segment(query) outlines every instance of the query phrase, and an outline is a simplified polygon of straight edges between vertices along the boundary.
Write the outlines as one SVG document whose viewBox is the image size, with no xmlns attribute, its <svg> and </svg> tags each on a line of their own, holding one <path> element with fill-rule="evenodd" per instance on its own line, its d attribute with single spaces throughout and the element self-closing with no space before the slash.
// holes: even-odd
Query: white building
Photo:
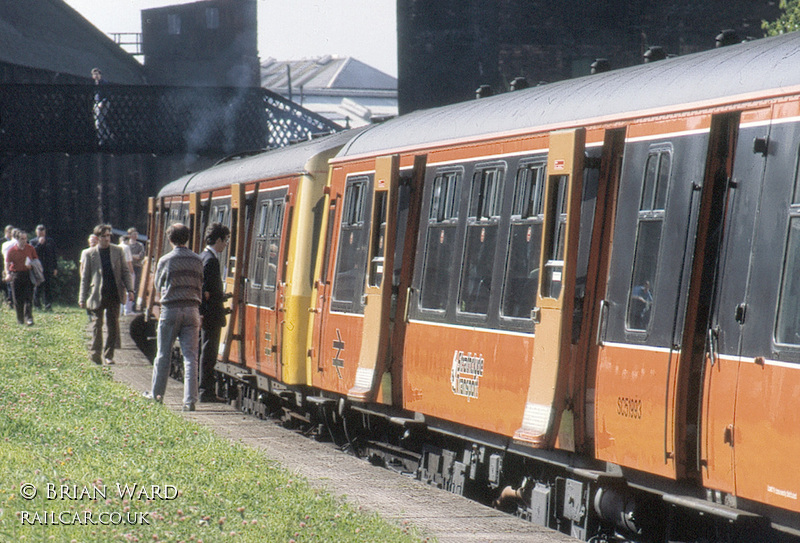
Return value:
<svg viewBox="0 0 800 543">
<path fill-rule="evenodd" d="M 397 94 L 397 79 L 351 57 L 324 56 L 316 58 L 288 61 L 280 61 L 270 58 L 261 63 L 261 77 L 262 87 L 277 93 L 312 111 L 343 126 L 353 128 L 398 115 Z"/>
</svg>

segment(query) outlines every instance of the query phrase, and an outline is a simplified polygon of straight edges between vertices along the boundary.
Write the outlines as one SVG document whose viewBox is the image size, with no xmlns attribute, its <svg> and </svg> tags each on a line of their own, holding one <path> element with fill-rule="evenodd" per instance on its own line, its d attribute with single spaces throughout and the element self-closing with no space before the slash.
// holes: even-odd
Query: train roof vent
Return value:
<svg viewBox="0 0 800 543">
<path fill-rule="evenodd" d="M 510 84 L 510 90 L 513 91 L 525 89 L 529 87 L 529 84 L 526 78 L 522 76 L 520 76 L 513 79 Z"/>
<path fill-rule="evenodd" d="M 492 89 L 490 85 L 483 84 L 479 86 L 479 88 L 475 90 L 476 95 L 476 99 L 484 98 L 492 96 L 494 94 Z"/>
<path fill-rule="evenodd" d="M 666 59 L 667 56 L 664 50 L 661 46 L 650 46 L 643 56 L 645 63 L 654 62 L 660 60 Z"/>
<path fill-rule="evenodd" d="M 717 48 L 735 44 L 741 42 L 741 41 L 736 31 L 732 29 L 725 29 L 719 34 L 715 38 L 715 46 Z"/>
<path fill-rule="evenodd" d="M 598 58 L 590 65 L 592 75 L 594 74 L 606 72 L 611 69 L 609 60 L 605 58 Z"/>
</svg>

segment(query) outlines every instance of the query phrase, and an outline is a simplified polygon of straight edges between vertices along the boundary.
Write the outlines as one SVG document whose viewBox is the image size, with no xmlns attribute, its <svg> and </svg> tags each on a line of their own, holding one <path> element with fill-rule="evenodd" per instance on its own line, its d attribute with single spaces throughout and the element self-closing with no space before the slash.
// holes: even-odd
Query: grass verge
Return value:
<svg viewBox="0 0 800 543">
<path fill-rule="evenodd" d="M 253 450 L 215 436 L 211 431 L 143 398 L 126 386 L 113 381 L 107 371 L 88 362 L 85 344 L 86 314 L 78 309 L 59 307 L 51 313 L 37 313 L 35 327 L 18 327 L 12 311 L 0 310 L 0 406 L 0 541 L 27 541 L 91 543 L 142 541 L 243 542 L 398 542 L 419 541 L 419 534 L 389 523 L 374 515 L 357 511 L 341 500 L 313 487 Z"/>
</svg>

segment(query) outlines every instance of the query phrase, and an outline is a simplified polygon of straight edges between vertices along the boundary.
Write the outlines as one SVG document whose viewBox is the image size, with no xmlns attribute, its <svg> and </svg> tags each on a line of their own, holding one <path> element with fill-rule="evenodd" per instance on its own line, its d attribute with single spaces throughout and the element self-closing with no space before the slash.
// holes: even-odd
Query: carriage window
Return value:
<svg viewBox="0 0 800 543">
<path fill-rule="evenodd" d="M 637 224 L 637 231 L 632 274 L 626 317 L 626 325 L 628 329 L 642 331 L 647 330 L 652 320 L 652 308 L 654 300 L 655 285 L 667 192 L 671 161 L 671 148 L 651 149 L 646 165 Z"/>
<path fill-rule="evenodd" d="M 794 192 L 793 196 L 792 203 L 796 205 L 800 204 L 800 147 L 798 150 L 798 155 L 796 159 L 795 175 L 794 180 Z"/>
<path fill-rule="evenodd" d="M 266 231 L 267 258 L 265 274 L 263 281 L 264 288 L 273 292 L 272 296 L 274 297 L 274 291 L 277 283 L 278 267 L 284 209 L 283 200 L 274 200 Z"/>
<path fill-rule="evenodd" d="M 442 222 L 452 218 L 457 214 L 458 185 L 461 177 L 460 172 L 446 172 L 436 177 L 434 181 L 431 207 L 430 208 L 429 219 L 435 222 Z"/>
<path fill-rule="evenodd" d="M 375 287 L 380 286 L 383 278 L 384 270 L 384 248 L 386 231 L 387 213 L 387 192 L 377 192 L 375 195 L 376 200 L 375 205 L 377 215 L 373 225 L 372 244 L 373 244 L 372 251 L 373 256 L 370 268 L 370 277 L 369 282 L 370 286 Z"/>
<path fill-rule="evenodd" d="M 501 199 L 500 195 L 505 170 L 503 165 L 484 168 L 478 167 L 473 176 L 470 198 L 470 211 L 467 221 L 466 241 L 463 273 L 459 295 L 459 310 L 462 312 L 483 315 L 487 314 L 489 306 L 494 258 L 497 241 Z"/>
<path fill-rule="evenodd" d="M 266 240 L 267 226 L 272 207 L 272 201 L 266 200 L 260 205 L 257 217 L 257 227 L 255 235 L 254 267 L 250 275 L 253 279 L 254 283 L 254 288 L 258 288 L 261 284 L 261 280 L 266 260 L 266 250 L 267 244 Z"/>
<path fill-rule="evenodd" d="M 541 232 L 543 219 L 542 208 L 542 198 L 545 175 L 545 164 L 522 164 L 517 174 L 511 218 L 508 256 L 502 302 L 502 316 L 520 319 L 530 319 L 532 309 L 535 307 L 538 285 Z"/>
<path fill-rule="evenodd" d="M 776 324 L 775 341 L 780 344 L 800 345 L 800 272 L 800 232 L 800 212 L 794 210 L 793 215 L 790 220 L 789 231 L 785 257 Z"/>
<path fill-rule="evenodd" d="M 544 200 L 548 208 L 547 212 L 548 222 L 547 238 L 545 245 L 546 256 L 543 273 L 542 290 L 543 297 L 556 299 L 560 296 L 563 278 L 566 225 L 566 216 L 568 193 L 568 183 L 569 177 L 565 175 L 552 176 L 546 188 L 550 196 Z"/>
<path fill-rule="evenodd" d="M 332 307 L 336 310 L 359 313 L 363 312 L 361 298 L 364 292 L 368 253 L 369 220 L 367 214 L 371 201 L 369 190 L 369 179 L 364 176 L 349 180 L 345 190 L 343 211 L 340 225 L 336 265 L 332 295 Z"/>
<path fill-rule="evenodd" d="M 169 209 L 163 211 L 163 217 L 162 240 L 162 254 L 165 254 L 171 250 L 168 244 L 167 233 L 167 229 L 171 223 Z"/>
<path fill-rule="evenodd" d="M 458 222 L 458 204 L 460 196 L 460 181 L 463 174 L 461 169 L 437 172 L 432 188 L 430 210 L 428 214 L 428 222 L 420 299 L 420 306 L 425 309 L 445 310 L 454 269 L 458 269 L 459 263 L 453 261 L 455 250 L 455 239 Z"/>
<path fill-rule="evenodd" d="M 265 199 L 263 192 L 259 199 L 255 217 L 252 245 L 250 269 L 249 277 L 253 280 L 248 289 L 248 303 L 254 303 L 259 306 L 271 309 L 275 309 L 278 270 L 284 209 L 284 201 L 283 194 L 271 199 Z"/>
<path fill-rule="evenodd" d="M 200 222 L 204 225 L 207 225 L 213 222 L 218 222 L 227 226 L 230 228 L 231 226 L 228 215 L 228 206 L 216 204 L 210 207 L 208 215 L 208 222 Z M 234 243 L 236 233 L 232 228 L 230 242 L 225 248 L 220 256 L 220 262 L 222 275 L 223 279 L 227 277 L 230 270 L 229 255 L 231 247 Z"/>
</svg>

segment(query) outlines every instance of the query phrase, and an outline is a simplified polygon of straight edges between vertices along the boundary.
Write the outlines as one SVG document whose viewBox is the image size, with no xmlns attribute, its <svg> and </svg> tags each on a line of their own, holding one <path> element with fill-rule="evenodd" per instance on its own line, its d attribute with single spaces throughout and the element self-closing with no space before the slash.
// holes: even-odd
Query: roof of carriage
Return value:
<svg viewBox="0 0 800 543">
<path fill-rule="evenodd" d="M 236 183 L 242 183 L 304 173 L 309 160 L 319 154 L 331 151 L 335 152 L 362 129 L 354 129 L 315 139 L 296 143 L 288 146 L 251 155 L 241 155 L 225 158 L 210 168 L 183 176 L 165 185 L 159 192 L 159 197 L 171 196 L 214 189 Z"/>
<path fill-rule="evenodd" d="M 422 110 L 387 121 L 360 134 L 341 150 L 338 156 L 349 156 L 408 148 L 450 141 L 525 131 L 533 127 L 566 127 L 575 122 L 631 117 L 640 114 L 674 111 L 700 105 L 736 101 L 754 93 L 785 92 L 800 85 L 800 31 L 779 36 L 752 41 L 685 56 L 669 58 L 628 68 L 611 71 L 433 109 Z"/>
</svg>

